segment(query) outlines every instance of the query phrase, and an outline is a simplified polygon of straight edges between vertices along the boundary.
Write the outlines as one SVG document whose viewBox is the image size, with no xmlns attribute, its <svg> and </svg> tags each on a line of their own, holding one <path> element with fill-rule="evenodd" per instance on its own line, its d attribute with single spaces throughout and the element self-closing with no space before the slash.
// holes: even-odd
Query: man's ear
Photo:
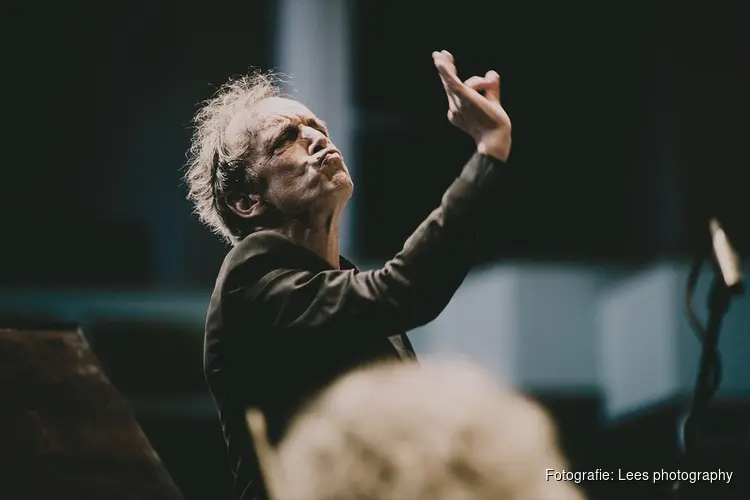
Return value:
<svg viewBox="0 0 750 500">
<path fill-rule="evenodd" d="M 254 195 L 240 194 L 232 197 L 227 200 L 229 208 L 237 215 L 243 218 L 248 219 L 260 216 L 265 211 L 265 205 L 258 195 Z"/>
</svg>

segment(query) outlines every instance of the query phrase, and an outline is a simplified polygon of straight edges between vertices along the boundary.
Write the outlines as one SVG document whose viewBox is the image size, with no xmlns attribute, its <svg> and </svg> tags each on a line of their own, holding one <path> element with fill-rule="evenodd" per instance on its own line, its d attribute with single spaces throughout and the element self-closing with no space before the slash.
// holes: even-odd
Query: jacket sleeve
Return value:
<svg viewBox="0 0 750 500">
<path fill-rule="evenodd" d="M 386 336 L 398 331 L 406 331 L 430 322 L 440 314 L 463 281 L 475 260 L 480 240 L 480 230 L 488 217 L 481 212 L 486 201 L 493 196 L 502 196 L 502 187 L 509 171 L 504 163 L 492 157 L 475 153 L 443 196 L 440 206 L 431 213 L 408 239 L 400 252 L 380 269 L 362 272 L 354 270 L 329 270 L 315 273 L 297 269 L 271 269 L 252 286 L 233 290 L 230 298 L 250 306 L 268 322 L 273 330 L 289 335 L 343 334 L 352 335 L 359 331 L 380 332 Z"/>
</svg>

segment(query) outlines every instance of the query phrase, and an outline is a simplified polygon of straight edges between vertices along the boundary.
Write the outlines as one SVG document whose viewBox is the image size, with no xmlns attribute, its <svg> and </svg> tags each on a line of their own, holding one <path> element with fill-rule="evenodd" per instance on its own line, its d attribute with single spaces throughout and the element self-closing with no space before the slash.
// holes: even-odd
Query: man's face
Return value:
<svg viewBox="0 0 750 500">
<path fill-rule="evenodd" d="M 260 102 L 249 111 L 248 123 L 255 124 L 260 151 L 254 166 L 265 187 L 263 197 L 284 213 L 291 215 L 307 213 L 311 215 L 340 210 L 352 195 L 353 184 L 343 158 L 330 139 L 325 124 L 303 105 L 295 101 L 282 98 L 269 98 Z"/>
</svg>

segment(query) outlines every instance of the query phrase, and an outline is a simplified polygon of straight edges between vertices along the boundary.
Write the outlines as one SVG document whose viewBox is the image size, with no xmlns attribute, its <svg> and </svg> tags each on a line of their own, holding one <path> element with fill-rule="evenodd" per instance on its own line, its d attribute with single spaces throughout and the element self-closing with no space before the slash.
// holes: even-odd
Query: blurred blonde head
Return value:
<svg viewBox="0 0 750 500">
<path fill-rule="evenodd" d="M 261 443 L 259 451 L 274 500 L 577 500 L 584 498 L 571 483 L 546 481 L 546 469 L 563 470 L 566 464 L 559 450 L 554 427 L 549 417 L 537 404 L 513 391 L 500 389 L 485 373 L 468 363 L 460 361 L 430 361 L 418 365 L 401 363 L 376 365 L 356 371 L 337 382 L 296 419 L 278 450 L 272 451 Z M 249 419 L 258 441 L 259 415 L 249 412 Z"/>
</svg>

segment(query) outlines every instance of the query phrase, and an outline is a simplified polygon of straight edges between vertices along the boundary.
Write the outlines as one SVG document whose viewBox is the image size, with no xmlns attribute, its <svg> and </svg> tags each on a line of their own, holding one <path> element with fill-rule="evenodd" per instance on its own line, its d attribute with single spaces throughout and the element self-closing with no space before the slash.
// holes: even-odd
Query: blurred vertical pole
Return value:
<svg viewBox="0 0 750 500">
<path fill-rule="evenodd" d="M 640 254 L 649 258 L 673 256 L 680 246 L 683 234 L 679 144 L 680 139 L 679 122 L 677 111 L 680 78 L 677 73 L 678 67 L 668 45 L 668 33 L 659 32 L 642 34 L 640 41 L 641 88 L 640 99 L 642 108 L 639 139 L 640 143 L 639 154 L 630 170 L 631 183 L 629 197 L 630 202 L 629 233 L 630 245 Z"/>
<path fill-rule="evenodd" d="M 663 23 L 650 30 L 638 33 L 632 43 L 638 47 L 636 68 L 639 73 L 639 80 L 635 89 L 637 109 L 635 143 L 636 154 L 628 166 L 628 246 L 638 257 L 646 259 L 652 264 L 646 268 L 612 281 L 600 296 L 598 333 L 599 369 L 607 396 L 608 417 L 614 418 L 681 394 L 685 389 L 681 366 L 680 346 L 683 339 L 694 340 L 682 330 L 681 296 L 685 278 L 674 264 L 659 261 L 674 258 L 680 249 L 683 225 L 678 94 L 680 90 L 679 66 L 670 47 L 671 34 Z"/>
<path fill-rule="evenodd" d="M 356 168 L 351 162 L 354 157 L 353 144 L 353 112 L 351 95 L 349 5 L 348 0 L 278 0 L 278 16 L 276 36 L 276 67 L 289 80 L 285 91 L 306 105 L 328 124 L 331 137 L 347 159 L 347 165 L 356 185 Z M 354 250 L 353 232 L 355 209 L 351 201 L 343 216 L 341 227 L 340 252 L 347 255 Z"/>
</svg>

